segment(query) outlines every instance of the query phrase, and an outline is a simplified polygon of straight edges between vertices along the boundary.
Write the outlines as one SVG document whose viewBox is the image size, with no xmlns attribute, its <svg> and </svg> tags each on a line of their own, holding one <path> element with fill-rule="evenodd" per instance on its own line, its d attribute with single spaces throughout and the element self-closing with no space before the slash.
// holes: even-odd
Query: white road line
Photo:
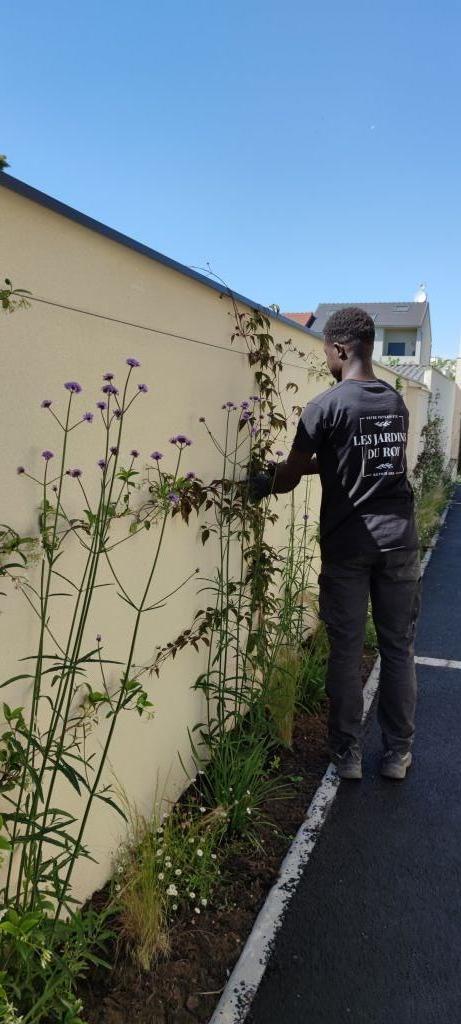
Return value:
<svg viewBox="0 0 461 1024">
<path fill-rule="evenodd" d="M 453 669 L 461 669 L 461 661 L 446 659 L 438 659 L 434 658 L 417 656 L 414 661 L 418 664 L 434 667 Z"/>
<path fill-rule="evenodd" d="M 287 906 L 294 894 L 337 793 L 340 781 L 334 765 L 330 763 L 309 807 L 305 818 L 281 866 L 279 874 L 257 918 L 239 959 L 227 983 L 220 1000 L 208 1024 L 243 1024 L 248 1013 L 266 969 L 277 933 L 280 929 Z M 364 704 L 363 723 L 367 716 L 379 684 L 380 658 L 378 658 L 371 672 L 364 689 Z M 439 536 L 439 529 L 422 562 L 421 571 L 425 571 Z M 444 525 L 448 509 L 448 505 L 440 519 L 440 528 Z"/>
</svg>

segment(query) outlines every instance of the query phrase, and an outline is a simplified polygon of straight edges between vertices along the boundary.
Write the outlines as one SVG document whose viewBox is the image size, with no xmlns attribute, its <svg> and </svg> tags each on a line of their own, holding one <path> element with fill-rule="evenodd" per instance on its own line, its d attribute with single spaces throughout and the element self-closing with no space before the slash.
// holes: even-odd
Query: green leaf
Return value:
<svg viewBox="0 0 461 1024">
<path fill-rule="evenodd" d="M 106 803 L 110 806 L 127 822 L 127 817 L 125 813 L 122 808 L 117 805 L 113 799 L 101 793 L 97 793 L 96 797 Z"/>
<path fill-rule="evenodd" d="M 3 688 L 17 681 L 24 679 L 30 679 L 34 677 L 30 674 L 19 674 L 8 679 L 1 684 L 0 683 L 0 688 Z"/>
<path fill-rule="evenodd" d="M 90 691 L 88 694 L 88 699 L 91 704 L 95 705 L 108 700 L 107 694 L 103 692 L 97 691 Z"/>
</svg>

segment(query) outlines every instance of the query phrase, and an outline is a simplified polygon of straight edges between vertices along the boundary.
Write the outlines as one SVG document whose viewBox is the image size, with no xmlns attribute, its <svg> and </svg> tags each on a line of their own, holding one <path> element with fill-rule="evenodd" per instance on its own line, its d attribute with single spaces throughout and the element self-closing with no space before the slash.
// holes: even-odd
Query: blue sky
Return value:
<svg viewBox="0 0 461 1024">
<path fill-rule="evenodd" d="M 411 0 L 336 0 L 318 5 L 305 0 L 170 0 L 79 0 L 78 4 L 26 1 L 3 12 L 1 152 L 8 154 L 12 174 L 189 265 L 210 267 L 235 289 L 263 303 L 277 303 L 285 310 L 308 310 L 321 301 L 407 300 L 423 280 L 431 301 L 434 347 L 438 355 L 455 355 L 461 333 L 460 243 L 461 231 L 461 60 L 461 8 L 457 0 L 424 3 Z"/>
</svg>

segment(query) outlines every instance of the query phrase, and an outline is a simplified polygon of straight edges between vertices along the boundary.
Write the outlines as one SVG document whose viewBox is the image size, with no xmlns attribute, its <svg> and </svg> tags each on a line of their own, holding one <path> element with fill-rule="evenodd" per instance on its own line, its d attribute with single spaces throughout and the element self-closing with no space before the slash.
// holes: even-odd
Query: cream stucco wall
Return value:
<svg viewBox="0 0 461 1024">
<path fill-rule="evenodd" d="M 219 473 L 220 461 L 197 419 L 204 414 L 215 431 L 222 432 L 222 402 L 243 400 L 255 389 L 243 344 L 230 342 L 233 306 L 229 297 L 0 186 L 0 261 L 3 277 L 10 276 L 15 285 L 30 289 L 35 299 L 30 310 L 1 319 L 0 376 L 2 383 L 0 475 L 2 482 L 1 521 L 10 523 L 22 533 L 36 534 L 38 494 L 31 481 L 15 475 L 19 462 L 38 473 L 42 448 L 58 449 L 57 425 L 39 405 L 43 397 L 64 405 L 63 381 L 77 379 L 85 391 L 76 401 L 81 412 L 95 408 L 103 371 L 121 372 L 127 356 L 135 355 L 143 366 L 136 379 L 148 383 L 151 393 L 135 403 L 124 443 L 127 453 L 133 445 L 142 451 L 144 465 L 154 447 L 168 453 L 168 436 L 181 430 L 194 440 L 183 465 L 208 480 Z M 112 772 L 142 811 L 149 814 L 156 793 L 175 800 L 186 782 L 177 752 L 190 765 L 187 730 L 202 718 L 201 698 L 190 688 L 205 665 L 205 654 L 187 650 L 148 683 L 156 717 L 146 723 L 134 715 L 123 718 L 112 749 L 108 780 Z M 188 528 L 176 521 L 170 522 L 154 594 L 159 598 L 199 566 L 201 576 L 210 576 L 217 560 L 213 544 L 201 547 L 196 519 Z M 34 652 L 36 621 L 17 590 L 1 585 L 8 592 L 0 608 L 0 657 L 1 679 L 16 673 L 18 659 Z M 106 805 L 97 804 L 88 825 L 87 841 L 98 863 L 82 862 L 77 880 L 77 892 L 82 899 L 108 878 L 112 854 L 125 830 L 123 824 Z M 175 637 L 204 603 L 192 582 L 144 624 L 136 653 L 137 664 L 149 664 L 156 645 Z M 88 645 L 100 631 L 110 658 L 125 660 L 129 638 L 129 614 L 111 590 L 101 589 L 87 628 Z M 153 541 L 153 531 L 118 549 L 118 570 L 127 587 L 138 595 Z M 102 447 L 97 422 L 74 431 L 68 464 L 80 466 L 90 482 Z M 273 317 L 271 329 L 277 341 L 284 342 L 289 335 L 300 349 L 321 359 L 323 346 L 316 338 Z M 285 373 L 300 386 L 294 402 L 303 404 L 325 387 L 293 359 Z M 407 394 L 416 427 L 410 438 L 410 463 L 414 461 L 427 393 L 417 388 Z M 55 627 L 63 637 L 69 618 L 64 598 L 54 604 Z M 82 556 L 77 544 L 69 544 L 65 571 L 77 570 Z M 77 511 L 76 491 L 69 480 L 65 498 L 69 515 Z M 312 482 L 311 517 L 315 525 L 319 506 L 319 484 Z M 62 786 L 63 806 L 79 810 L 75 792 Z M 16 705 L 27 700 L 27 688 L 19 683 L 9 699 Z M 106 726 L 102 722 L 91 739 L 96 750 L 103 739 Z M 388 368 L 379 367 L 379 375 L 394 383 L 396 374 Z M 284 446 L 289 446 L 295 427 L 293 422 Z M 283 540 L 283 514 L 277 533 Z"/>
<path fill-rule="evenodd" d="M 429 390 L 408 380 L 402 378 L 402 395 L 409 411 L 410 421 L 410 428 L 407 451 L 407 456 L 408 468 L 411 475 L 415 467 L 418 457 L 423 445 L 422 430 L 427 421 L 430 396 Z"/>
<path fill-rule="evenodd" d="M 456 396 L 456 386 L 454 382 L 434 367 L 429 365 L 425 371 L 424 380 L 431 393 L 432 411 L 441 417 L 442 421 L 441 432 L 444 451 L 447 464 L 452 457 L 454 419 Z"/>
<path fill-rule="evenodd" d="M 461 470 L 461 355 L 459 355 L 456 361 L 456 377 L 455 379 L 456 387 L 454 399 L 453 420 L 452 443 L 452 458 L 458 471 Z"/>
</svg>

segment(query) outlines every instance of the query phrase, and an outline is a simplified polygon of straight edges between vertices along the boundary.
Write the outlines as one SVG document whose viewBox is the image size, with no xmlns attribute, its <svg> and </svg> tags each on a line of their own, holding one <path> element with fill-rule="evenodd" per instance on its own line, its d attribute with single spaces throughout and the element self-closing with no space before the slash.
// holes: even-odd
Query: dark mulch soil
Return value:
<svg viewBox="0 0 461 1024">
<path fill-rule="evenodd" d="M 260 839 L 265 853 L 241 842 L 232 844 L 222 866 L 222 889 L 211 907 L 202 913 L 198 923 L 188 917 L 178 922 L 171 934 L 171 950 L 168 959 L 160 962 L 148 973 L 143 974 L 123 950 L 114 951 L 114 966 L 111 972 L 95 971 L 87 980 L 80 993 L 84 1003 L 83 1018 L 93 1024 L 206 1024 L 247 939 L 257 915 L 278 873 L 280 865 L 293 837 L 304 819 L 307 808 L 329 762 L 326 743 L 326 707 L 316 715 L 298 714 L 294 732 L 293 750 L 280 749 L 280 774 L 289 784 L 289 796 L 267 801 L 262 810 L 267 823 L 261 830 Z M 371 654 L 364 659 L 363 678 L 367 678 L 375 657 Z"/>
</svg>

